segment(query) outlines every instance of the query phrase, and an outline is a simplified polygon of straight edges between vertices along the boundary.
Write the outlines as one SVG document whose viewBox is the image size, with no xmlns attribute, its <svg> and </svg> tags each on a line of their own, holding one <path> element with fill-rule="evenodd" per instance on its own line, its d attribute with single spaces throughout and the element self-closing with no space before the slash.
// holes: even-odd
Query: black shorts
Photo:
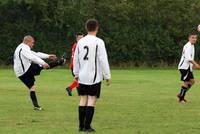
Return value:
<svg viewBox="0 0 200 134">
<path fill-rule="evenodd" d="M 96 96 L 98 99 L 100 96 L 101 86 L 101 82 L 98 83 L 93 85 L 89 85 L 79 84 L 78 89 L 78 94 L 82 96 L 87 95 L 92 96 Z"/>
<path fill-rule="evenodd" d="M 179 70 L 181 74 L 181 81 L 191 81 L 189 80 L 194 79 L 193 73 L 194 72 L 190 71 L 190 68 L 186 70 L 185 69 L 181 69 Z"/>
<path fill-rule="evenodd" d="M 31 64 L 31 65 L 27 71 L 25 71 L 27 72 L 18 78 L 29 88 L 29 89 L 33 86 L 35 81 L 35 77 L 33 76 L 40 75 L 40 73 L 43 68 L 44 67 L 41 67 L 37 64 Z"/>
</svg>

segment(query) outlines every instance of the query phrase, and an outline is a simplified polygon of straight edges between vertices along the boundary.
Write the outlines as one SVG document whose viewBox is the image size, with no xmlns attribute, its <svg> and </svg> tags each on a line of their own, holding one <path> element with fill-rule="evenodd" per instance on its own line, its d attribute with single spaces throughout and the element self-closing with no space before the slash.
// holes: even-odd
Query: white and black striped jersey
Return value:
<svg viewBox="0 0 200 134">
<path fill-rule="evenodd" d="M 44 53 L 39 52 L 37 53 L 31 50 L 29 46 L 23 43 L 21 43 L 16 49 L 14 53 L 14 70 L 17 77 L 21 76 L 28 70 L 31 65 L 31 63 L 35 63 L 41 65 L 45 64 L 46 62 L 43 60 L 41 59 L 45 59 L 49 58 L 49 55 Z"/>
<path fill-rule="evenodd" d="M 190 61 L 194 60 L 195 50 L 194 45 L 189 42 L 183 47 L 183 49 L 181 59 L 178 66 L 178 69 L 184 69 L 186 70 L 190 68 L 191 72 L 192 70 L 193 65 Z"/>
<path fill-rule="evenodd" d="M 111 78 L 110 69 L 108 61 L 107 54 L 104 42 L 103 40 L 95 36 L 91 35 L 88 35 L 81 39 L 80 39 L 78 43 L 75 51 L 74 60 L 74 71 L 75 77 L 76 77 L 80 78 L 78 82 L 82 84 L 91 85 L 98 83 L 104 79 L 102 78 L 109 79 Z"/>
</svg>

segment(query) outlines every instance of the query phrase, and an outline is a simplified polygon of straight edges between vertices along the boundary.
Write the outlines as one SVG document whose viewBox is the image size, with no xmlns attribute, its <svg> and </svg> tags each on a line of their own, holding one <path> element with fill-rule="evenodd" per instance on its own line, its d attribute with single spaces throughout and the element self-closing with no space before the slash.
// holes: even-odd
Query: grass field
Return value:
<svg viewBox="0 0 200 134">
<path fill-rule="evenodd" d="M 179 104 L 175 96 L 179 89 L 179 73 L 175 70 L 161 70 L 138 69 L 134 70 L 112 70 L 113 83 L 109 88 L 103 83 L 101 98 L 98 102 L 93 122 L 93 127 L 97 130 L 97 134 L 199 134 L 200 130 L 200 85 L 198 81 L 188 94 L 189 103 L 185 104 Z M 17 79 L 11 69 L 0 69 L 0 134 L 74 134 L 78 133 L 77 128 L 78 124 L 77 113 L 77 109 L 79 98 L 74 90 L 74 97 L 68 97 L 65 93 L 64 87 L 72 81 L 71 73 L 68 70 L 60 69 L 45 71 L 37 78 L 38 98 L 40 104 L 44 109 L 44 111 L 38 112 L 33 111 L 27 88 Z M 197 80 L 200 80 L 199 72 L 195 72 Z"/>
</svg>

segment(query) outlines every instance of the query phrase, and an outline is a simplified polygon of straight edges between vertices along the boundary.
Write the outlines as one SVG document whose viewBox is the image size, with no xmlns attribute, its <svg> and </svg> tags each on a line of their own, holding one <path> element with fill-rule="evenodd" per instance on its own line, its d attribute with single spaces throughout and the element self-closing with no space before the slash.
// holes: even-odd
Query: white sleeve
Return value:
<svg viewBox="0 0 200 134">
<path fill-rule="evenodd" d="M 189 62 L 190 61 L 192 61 L 192 53 L 191 55 L 192 50 L 191 52 L 192 48 L 188 46 L 188 47 L 185 48 L 185 53 L 184 51 L 185 55 L 185 60 Z"/>
<path fill-rule="evenodd" d="M 75 76 L 75 77 L 79 77 L 79 52 L 78 43 L 77 46 L 75 50 L 74 58 L 73 63 L 74 65 L 73 72 Z"/>
<path fill-rule="evenodd" d="M 102 41 L 100 45 L 98 45 L 98 49 L 99 47 L 98 52 L 98 58 L 100 62 L 100 64 L 103 70 L 103 74 L 105 79 L 110 79 L 111 78 L 110 69 L 108 61 L 107 54 L 104 42 Z"/>
<path fill-rule="evenodd" d="M 34 55 L 30 49 L 27 49 L 23 48 L 22 51 L 22 55 L 31 61 L 35 63 L 40 65 L 44 65 L 46 62 L 35 55 Z"/>
<path fill-rule="evenodd" d="M 45 53 L 39 52 L 30 51 L 34 54 L 34 55 L 41 58 L 42 59 L 48 59 L 49 57 L 49 55 Z"/>
</svg>

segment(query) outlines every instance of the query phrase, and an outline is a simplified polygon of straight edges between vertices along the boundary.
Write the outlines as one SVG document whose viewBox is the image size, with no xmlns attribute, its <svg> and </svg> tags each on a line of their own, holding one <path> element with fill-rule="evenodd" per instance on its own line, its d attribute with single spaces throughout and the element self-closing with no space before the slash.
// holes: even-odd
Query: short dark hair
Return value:
<svg viewBox="0 0 200 134">
<path fill-rule="evenodd" d="M 83 33 L 79 32 L 75 35 L 77 36 L 82 35 L 85 35 Z"/>
<path fill-rule="evenodd" d="M 95 19 L 89 19 L 88 21 L 87 19 L 86 25 L 86 29 L 88 32 L 92 32 L 96 31 L 96 30 L 99 25 L 97 20 Z"/>
<path fill-rule="evenodd" d="M 195 32 L 190 32 L 188 35 L 188 37 L 195 35 L 197 35 L 197 33 Z"/>
</svg>

